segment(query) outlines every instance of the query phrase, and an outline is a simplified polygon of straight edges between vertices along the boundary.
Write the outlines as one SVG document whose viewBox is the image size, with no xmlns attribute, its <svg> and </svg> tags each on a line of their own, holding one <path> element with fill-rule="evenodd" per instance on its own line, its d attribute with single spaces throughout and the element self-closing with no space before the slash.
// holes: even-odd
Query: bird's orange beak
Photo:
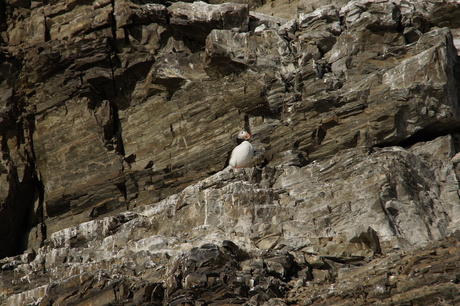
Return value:
<svg viewBox="0 0 460 306">
<path fill-rule="evenodd" d="M 251 136 L 247 131 L 245 137 L 244 135 L 245 140 L 249 140 Z"/>
</svg>

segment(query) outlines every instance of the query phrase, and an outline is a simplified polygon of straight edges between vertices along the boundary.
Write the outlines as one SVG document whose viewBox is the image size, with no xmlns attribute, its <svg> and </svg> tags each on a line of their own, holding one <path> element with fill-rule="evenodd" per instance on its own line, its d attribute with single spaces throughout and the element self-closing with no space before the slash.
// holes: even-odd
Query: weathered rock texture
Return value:
<svg viewBox="0 0 460 306">
<path fill-rule="evenodd" d="M 411 303 L 460 302 L 458 234 L 460 229 L 459 166 L 454 156 L 459 150 L 460 108 L 460 70 L 458 54 L 460 31 L 460 4 L 456 1 L 284 1 L 224 3 L 220 1 L 149 3 L 145 1 L 4 1 L 0 1 L 0 243 L 0 303 L 10 305 L 31 304 L 215 304 L 281 305 L 288 304 Z M 225 168 L 237 132 L 244 128 L 250 132 L 256 152 L 252 168 L 236 171 Z"/>
</svg>

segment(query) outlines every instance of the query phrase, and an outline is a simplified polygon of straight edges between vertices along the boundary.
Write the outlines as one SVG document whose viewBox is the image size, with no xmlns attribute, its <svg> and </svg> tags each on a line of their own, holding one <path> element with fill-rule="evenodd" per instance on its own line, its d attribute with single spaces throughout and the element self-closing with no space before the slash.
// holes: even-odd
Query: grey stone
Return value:
<svg viewBox="0 0 460 306">
<path fill-rule="evenodd" d="M 177 2 L 168 7 L 169 17 L 169 21 L 173 28 L 177 29 L 183 35 L 192 39 L 196 39 L 200 42 L 204 42 L 207 36 L 212 29 L 229 29 L 236 28 L 244 31 L 248 31 L 249 13 L 247 5 L 234 3 L 212 4 L 208 4 L 201 1 L 191 3 Z"/>
</svg>

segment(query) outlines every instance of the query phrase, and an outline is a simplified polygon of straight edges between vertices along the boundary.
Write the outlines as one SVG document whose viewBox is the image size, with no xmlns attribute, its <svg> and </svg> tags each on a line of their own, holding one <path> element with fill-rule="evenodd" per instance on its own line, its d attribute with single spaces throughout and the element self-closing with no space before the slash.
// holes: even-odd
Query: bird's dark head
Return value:
<svg viewBox="0 0 460 306">
<path fill-rule="evenodd" d="M 244 141 L 245 140 L 249 140 L 251 136 L 249 133 L 243 130 L 242 131 L 241 130 L 237 136 L 237 139 L 240 140 Z"/>
</svg>

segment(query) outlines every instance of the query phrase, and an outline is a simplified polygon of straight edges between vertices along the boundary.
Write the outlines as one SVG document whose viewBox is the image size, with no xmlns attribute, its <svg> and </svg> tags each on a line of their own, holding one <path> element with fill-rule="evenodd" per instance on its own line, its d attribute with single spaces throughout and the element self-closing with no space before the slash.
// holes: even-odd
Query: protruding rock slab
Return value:
<svg viewBox="0 0 460 306">
<path fill-rule="evenodd" d="M 185 36 L 203 43 L 209 33 L 213 29 L 230 29 L 235 28 L 244 31 L 248 31 L 249 13 L 248 5 L 233 3 L 225 3 L 216 5 L 206 3 L 201 1 L 191 3 L 181 2 L 175 2 L 168 7 L 169 17 L 169 21 L 173 28 Z"/>
</svg>

